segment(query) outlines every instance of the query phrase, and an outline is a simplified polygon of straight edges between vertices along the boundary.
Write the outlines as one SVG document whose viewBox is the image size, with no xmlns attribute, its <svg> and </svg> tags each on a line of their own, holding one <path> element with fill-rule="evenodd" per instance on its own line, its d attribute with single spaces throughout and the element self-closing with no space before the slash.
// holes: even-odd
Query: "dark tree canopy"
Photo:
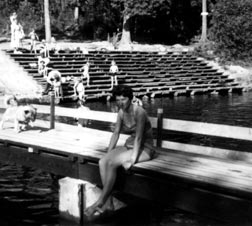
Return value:
<svg viewBox="0 0 252 226">
<path fill-rule="evenodd" d="M 216 4 L 213 11 L 213 17 L 211 23 L 211 39 L 215 42 L 216 48 L 216 53 L 222 57 L 228 60 L 240 60 L 251 61 L 252 57 L 252 4 L 251 0 L 231 0 L 233 1 L 225 0 L 219 0 Z"/>
<path fill-rule="evenodd" d="M 66 38 L 64 37 L 85 40 L 85 39 L 106 40 L 108 35 L 112 36 L 113 32 L 123 31 L 123 22 L 127 18 L 125 30 L 130 33 L 132 41 L 155 43 L 176 44 L 174 43 L 188 44 L 195 35 L 200 34 L 201 26 L 201 0 L 141 0 L 137 1 L 133 0 L 50 0 L 50 11 L 52 35 L 59 39 Z M 0 33 L 8 32 L 9 16 L 12 11 L 17 11 L 19 20 L 23 25 L 26 33 L 34 27 L 42 39 L 44 36 L 44 20 L 43 10 L 44 0 L 4 0 L 0 2 Z M 76 8 L 78 8 L 78 19 L 76 19 Z"/>
</svg>

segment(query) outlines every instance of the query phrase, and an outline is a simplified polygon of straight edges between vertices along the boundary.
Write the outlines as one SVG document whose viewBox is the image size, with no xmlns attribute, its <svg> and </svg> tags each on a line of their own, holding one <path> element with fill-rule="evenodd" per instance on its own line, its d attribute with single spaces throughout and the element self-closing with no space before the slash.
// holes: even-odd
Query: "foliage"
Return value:
<svg viewBox="0 0 252 226">
<path fill-rule="evenodd" d="M 133 40 L 136 41 L 159 42 L 167 44 L 172 44 L 179 43 L 184 44 L 189 43 L 192 37 L 196 35 L 200 29 L 201 25 L 201 0 L 141 0 L 137 1 L 133 0 L 52 0 L 50 3 L 50 10 L 52 30 L 52 36 L 58 35 L 57 39 L 66 37 L 84 39 L 106 39 L 109 33 L 110 36 L 120 28 L 122 28 L 123 16 L 128 15 L 130 19 L 128 25 L 129 30 L 132 34 Z M 36 27 L 36 31 L 41 33 L 41 38 L 44 32 L 43 5 L 43 0 L 0 0 L 0 26 L 4 27 L 4 23 L 9 22 L 9 16 L 14 10 L 18 12 L 18 17 L 27 32 L 32 27 Z M 79 20 L 75 21 L 74 14 L 75 7 L 79 7 Z M 208 0 L 208 2 L 213 2 L 213 0 Z M 1 21 L 5 22 L 1 25 Z"/>
<path fill-rule="evenodd" d="M 8 35 L 9 31 L 10 19 L 9 21 L 10 14 L 16 11 L 19 7 L 19 0 L 1 0 L 0 3 L 0 32 Z"/>
<path fill-rule="evenodd" d="M 209 60 L 215 60 L 217 58 L 215 54 L 214 53 L 213 48 L 214 50 L 214 43 L 211 41 L 207 40 L 206 42 L 200 42 L 200 41 L 194 45 L 194 54 L 200 57 L 202 57 Z"/>
<path fill-rule="evenodd" d="M 145 40 L 149 42 L 162 42 L 167 44 L 182 43 L 189 43 L 190 39 L 194 36 L 199 29 L 201 25 L 201 0 L 193 0 L 189 1 L 177 0 L 143 0 L 139 1 L 129 0 L 111 0 L 112 7 L 116 8 L 122 12 L 121 15 L 124 16 L 125 14 L 130 16 L 130 28 L 132 33 L 135 40 Z"/>
<path fill-rule="evenodd" d="M 212 25 L 210 34 L 210 38 L 215 42 L 215 51 L 217 55 L 224 59 L 234 61 L 241 60 L 248 61 L 252 61 L 252 5 L 251 0 L 235 0 L 231 1 L 227 0 L 219 0 L 214 8 L 212 21 Z"/>
<path fill-rule="evenodd" d="M 41 8 L 43 7 L 39 4 L 33 4 L 29 2 L 23 1 L 24 2 L 20 2 L 18 12 L 18 18 L 20 18 L 20 20 L 26 34 L 31 32 L 32 29 L 39 28 L 41 24 L 41 18 L 43 17 Z"/>
</svg>

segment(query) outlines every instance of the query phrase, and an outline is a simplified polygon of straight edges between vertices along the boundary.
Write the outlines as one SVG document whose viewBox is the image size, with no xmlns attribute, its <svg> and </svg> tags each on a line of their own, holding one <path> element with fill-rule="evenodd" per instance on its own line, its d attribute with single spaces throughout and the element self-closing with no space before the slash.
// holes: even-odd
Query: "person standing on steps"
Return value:
<svg viewBox="0 0 252 226">
<path fill-rule="evenodd" d="M 113 60 L 111 61 L 111 65 L 109 71 L 109 72 L 111 76 L 111 88 L 112 90 L 114 85 L 117 86 L 118 84 L 117 75 L 119 71 L 118 66 L 117 66 L 115 61 Z"/>
<path fill-rule="evenodd" d="M 80 78 L 76 78 L 75 81 L 73 89 L 74 89 L 74 95 L 78 97 L 78 100 L 83 101 L 85 101 L 85 88 L 83 84 L 83 80 Z"/>
<path fill-rule="evenodd" d="M 36 34 L 34 29 L 31 29 L 33 30 L 29 33 L 30 41 L 30 52 L 34 51 L 35 55 L 37 53 L 36 48 L 36 41 L 40 40 L 39 39 L 37 34 Z"/>
<path fill-rule="evenodd" d="M 82 79 L 86 79 L 87 81 L 87 85 L 89 88 L 90 84 L 90 79 L 89 72 L 90 64 L 88 61 L 87 63 L 83 65 L 84 66 L 80 68 L 79 71 L 82 71 L 83 69 L 82 78 Z"/>
</svg>

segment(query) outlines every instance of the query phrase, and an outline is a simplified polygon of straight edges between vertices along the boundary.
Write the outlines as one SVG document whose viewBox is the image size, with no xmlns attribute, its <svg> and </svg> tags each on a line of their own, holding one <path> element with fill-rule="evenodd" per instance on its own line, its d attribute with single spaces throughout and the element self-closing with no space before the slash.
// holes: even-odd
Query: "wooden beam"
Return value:
<svg viewBox="0 0 252 226">
<path fill-rule="evenodd" d="M 14 163 L 25 166 L 43 170 L 47 172 L 52 173 L 59 175 L 73 177 L 75 178 L 78 177 L 78 167 L 72 160 L 71 162 L 69 158 L 65 158 L 59 155 L 55 155 L 43 153 L 44 154 L 34 153 L 28 152 L 28 149 L 16 146 L 16 147 L 12 145 L 13 146 L 0 146 L 1 151 L 0 152 L 0 161 L 6 163 Z"/>
<path fill-rule="evenodd" d="M 187 121 L 183 120 L 168 119 L 164 119 L 163 122 L 163 129 L 168 129 L 168 130 L 184 132 L 191 133 L 207 135 L 212 136 L 216 136 L 220 137 L 238 139 L 252 141 L 252 128 L 236 126 L 233 126 L 225 125 L 200 122 Z"/>
<path fill-rule="evenodd" d="M 168 141 L 163 140 L 162 143 L 161 147 L 167 149 L 169 149 L 177 151 L 187 152 L 191 153 L 198 154 L 215 157 L 225 159 L 239 160 L 240 161 L 248 162 L 252 163 L 252 153 L 248 152 L 231 150 L 212 147 L 203 146 L 188 144 L 176 142 Z"/>
<path fill-rule="evenodd" d="M 171 119 L 163 118 L 163 129 L 166 130 L 178 131 L 182 132 L 200 134 L 212 136 L 217 136 L 227 138 L 239 139 L 244 140 L 252 141 L 252 128 L 237 126 L 233 126 L 217 124 L 191 121 Z M 56 115 L 63 116 L 88 119 L 108 122 L 115 123 L 116 121 L 116 113 L 97 111 L 92 110 L 88 111 L 85 110 L 82 112 L 75 109 L 60 107 L 56 107 L 55 112 Z M 39 113 L 49 114 L 49 107 L 44 105 L 35 105 Z M 152 123 L 153 128 L 157 128 L 157 118 L 153 117 L 150 117 L 151 125 Z"/>
</svg>

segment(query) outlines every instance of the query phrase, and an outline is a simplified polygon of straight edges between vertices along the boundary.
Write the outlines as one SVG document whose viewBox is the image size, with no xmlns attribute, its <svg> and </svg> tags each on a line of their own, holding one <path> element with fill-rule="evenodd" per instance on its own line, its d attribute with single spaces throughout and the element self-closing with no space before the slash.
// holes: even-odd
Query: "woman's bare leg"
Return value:
<svg viewBox="0 0 252 226">
<path fill-rule="evenodd" d="M 110 196 L 112 190 L 116 180 L 117 172 L 118 167 L 121 166 L 127 165 L 129 162 L 132 154 L 132 150 L 128 150 L 124 147 L 122 147 L 113 150 L 105 155 L 99 162 L 101 179 L 103 184 L 103 189 L 101 194 L 98 200 L 90 207 L 85 211 L 88 216 L 89 216 L 93 215 L 96 210 L 96 208 L 102 208 Z M 139 158 L 138 162 L 147 161 L 151 158 L 150 157 L 146 152 L 142 152 Z"/>
<path fill-rule="evenodd" d="M 130 160 L 131 152 L 132 151 L 128 151 L 124 146 L 123 148 L 119 148 L 115 149 L 108 153 L 101 159 L 99 163 L 100 167 L 101 178 L 103 185 L 103 189 L 101 194 L 98 200 L 90 207 L 85 211 L 87 216 L 93 215 L 97 208 L 102 208 L 104 204 L 105 204 L 109 197 L 113 188 L 116 179 L 117 173 L 117 168 L 122 165 L 125 160 L 128 161 Z"/>
</svg>

